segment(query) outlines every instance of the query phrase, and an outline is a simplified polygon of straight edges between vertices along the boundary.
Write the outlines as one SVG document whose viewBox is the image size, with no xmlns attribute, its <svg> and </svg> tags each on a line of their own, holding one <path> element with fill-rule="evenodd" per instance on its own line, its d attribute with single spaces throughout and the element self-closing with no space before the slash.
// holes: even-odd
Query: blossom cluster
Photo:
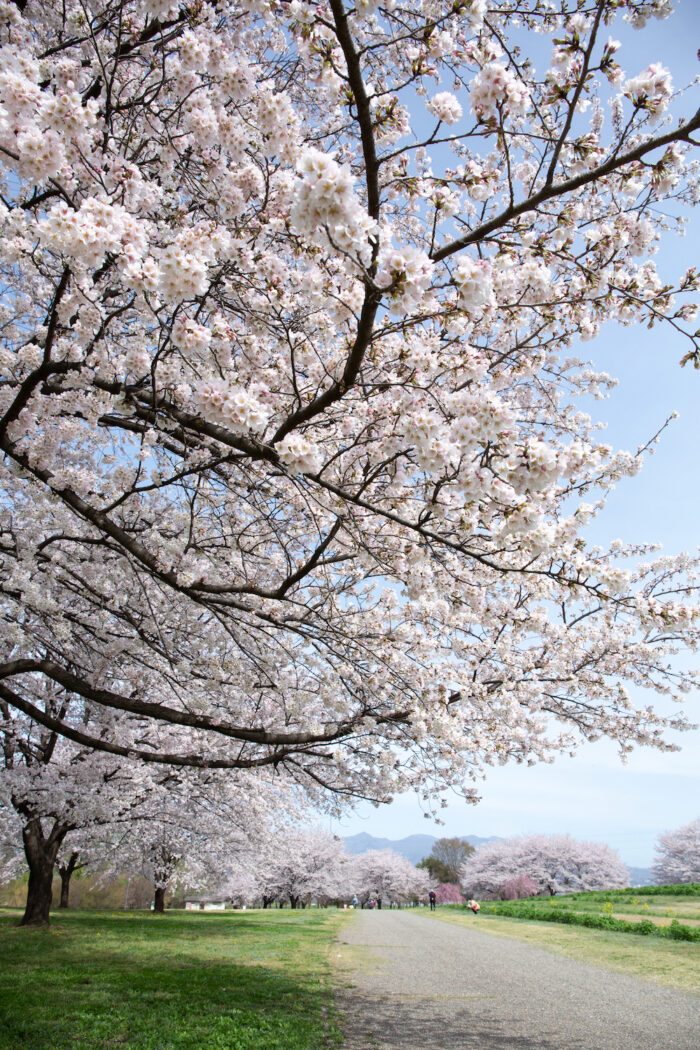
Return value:
<svg viewBox="0 0 700 1050">
<path fill-rule="evenodd" d="M 509 115 L 520 115 L 525 113 L 530 101 L 530 92 L 528 87 L 514 72 L 501 62 L 489 62 L 471 82 L 470 89 L 470 105 L 473 112 L 481 121 L 495 116 L 500 107 Z"/>
<path fill-rule="evenodd" d="M 672 96 L 672 79 L 668 70 L 659 63 L 653 63 L 644 71 L 637 76 L 626 81 L 623 86 L 623 94 L 633 102 L 635 108 L 642 109 L 647 112 L 654 123 L 658 121 L 665 111 Z"/>
<path fill-rule="evenodd" d="M 424 299 L 430 287 L 434 266 L 425 252 L 411 245 L 405 245 L 397 249 L 386 244 L 380 251 L 376 276 L 376 281 L 379 286 L 389 290 L 391 297 L 391 304 L 394 311 L 403 313 L 416 309 Z"/>
<path fill-rule="evenodd" d="M 486 260 L 475 260 L 465 256 L 459 261 L 454 274 L 454 281 L 459 293 L 461 305 L 470 313 L 482 312 L 488 307 L 495 304 L 491 264 Z"/>
<path fill-rule="evenodd" d="M 194 398 L 205 418 L 226 427 L 235 433 L 259 432 L 263 430 L 269 417 L 269 411 L 261 400 L 259 390 L 249 389 L 221 380 L 210 379 L 200 384 L 194 391 Z"/>
<path fill-rule="evenodd" d="M 280 461 L 291 474 L 314 474 L 319 471 L 323 463 L 322 449 L 313 441 L 302 434 L 292 433 L 283 438 L 276 446 L 276 451 Z"/>
<path fill-rule="evenodd" d="M 304 152 L 297 166 L 300 177 L 296 185 L 291 213 L 291 221 L 296 231 L 310 238 L 312 242 L 331 247 L 357 257 L 365 263 L 369 262 L 371 251 L 368 239 L 377 226 L 362 206 L 354 190 L 354 181 L 348 165 L 337 164 L 333 157 L 314 148 L 308 148 Z"/>
<path fill-rule="evenodd" d="M 448 124 L 454 124 L 459 122 L 462 117 L 462 108 L 455 96 L 448 92 L 440 92 L 431 98 L 426 105 L 427 110 L 441 121 Z"/>
</svg>

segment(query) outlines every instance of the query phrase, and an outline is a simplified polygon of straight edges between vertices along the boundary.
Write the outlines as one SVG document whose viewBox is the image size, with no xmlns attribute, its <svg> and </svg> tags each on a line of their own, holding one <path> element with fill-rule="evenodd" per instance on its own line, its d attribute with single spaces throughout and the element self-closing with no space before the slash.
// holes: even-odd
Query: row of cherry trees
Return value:
<svg viewBox="0 0 700 1050">
<path fill-rule="evenodd" d="M 374 850 L 355 856 L 348 855 L 341 840 L 329 833 L 317 829 L 289 828 L 284 833 L 272 836 L 262 851 L 242 856 L 227 895 L 236 902 L 250 904 L 262 902 L 266 906 L 275 902 L 288 902 L 293 907 L 309 904 L 313 899 L 321 904 L 339 900 L 349 903 L 354 896 L 362 906 L 371 901 L 399 904 L 426 900 L 430 883 L 427 875 L 402 856 L 390 850 Z"/>
<path fill-rule="evenodd" d="M 460 881 L 464 891 L 474 896 L 509 899 L 539 895 L 624 887 L 629 884 L 629 873 L 616 851 L 604 844 L 576 840 L 566 835 L 529 835 L 490 842 L 483 845 L 461 866 Z M 651 872 L 656 883 L 666 884 L 700 882 L 700 819 L 659 836 L 655 861 Z"/>
<path fill-rule="evenodd" d="M 29 869 L 27 903 L 23 921 L 26 925 L 45 924 L 49 919 L 54 873 L 62 878 L 62 902 L 66 903 L 72 872 L 86 868 L 106 880 L 117 874 L 143 875 L 155 886 L 155 909 L 162 910 L 166 888 L 175 879 L 193 885 L 221 884 L 239 852 L 257 850 L 274 831 L 304 817 L 308 807 L 290 778 L 269 773 L 240 771 L 234 779 L 225 771 L 155 767 L 76 745 L 20 716 L 7 721 L 0 733 L 5 764 L 0 777 L 0 839 L 5 859 L 0 872 L 5 879 Z"/>
<path fill-rule="evenodd" d="M 697 362 L 692 270 L 667 285 L 652 260 L 658 239 L 697 196 L 696 140 L 700 109 L 664 67 L 624 68 L 625 50 L 611 31 L 669 15 L 669 0 L 409 0 L 294 0 L 0 0 L 0 711 L 4 766 L 0 820 L 19 820 L 30 871 L 29 922 L 47 918 L 47 880 L 68 836 L 155 806 L 167 815 L 180 790 L 197 814 L 212 793 L 243 814 L 300 788 L 312 802 L 389 799 L 396 791 L 457 789 L 473 800 L 476 780 L 493 762 L 538 760 L 606 734 L 625 752 L 637 744 L 666 748 L 665 731 L 688 722 L 656 712 L 638 690 L 681 698 L 696 679 L 675 654 L 698 643 L 697 559 L 659 556 L 649 548 L 590 548 L 582 531 L 615 481 L 638 471 L 643 457 L 604 445 L 580 399 L 607 392 L 611 380 L 575 357 L 577 339 L 595 337 L 605 323 L 667 323 Z"/>
</svg>

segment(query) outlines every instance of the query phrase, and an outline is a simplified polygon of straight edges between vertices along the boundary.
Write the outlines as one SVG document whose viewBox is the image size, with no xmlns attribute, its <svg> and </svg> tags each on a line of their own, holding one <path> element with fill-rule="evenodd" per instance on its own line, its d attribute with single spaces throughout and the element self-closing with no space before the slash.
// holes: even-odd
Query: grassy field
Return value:
<svg viewBox="0 0 700 1050">
<path fill-rule="evenodd" d="M 700 924 L 700 896 L 678 895 L 671 893 L 661 895 L 646 893 L 644 888 L 640 888 L 632 894 L 600 893 L 581 893 L 552 898 L 548 897 L 526 902 L 530 904 L 539 904 L 544 907 L 554 906 L 589 914 L 609 914 L 622 918 L 648 918 L 662 923 L 673 918 L 694 925 Z M 483 905 L 487 910 L 500 902 L 490 902 Z"/>
<path fill-rule="evenodd" d="M 17 927 L 21 912 L 0 913 L 0 1050 L 248 1050 L 319 1050 L 339 1044 L 331 1002 L 330 948 L 344 917 L 342 911 L 270 911 L 210 915 L 174 912 L 161 917 L 140 913 L 69 913 L 53 916 L 50 929 L 36 931 Z"/>
<path fill-rule="evenodd" d="M 700 940 L 700 886 L 696 894 L 669 892 L 660 895 L 655 887 L 653 893 L 642 888 L 633 893 L 612 891 L 608 894 L 596 892 L 502 902 L 498 901 L 484 902 L 481 908 L 484 914 L 500 915 L 504 917 L 530 919 L 554 922 L 558 921 L 594 927 L 615 926 L 615 920 L 623 925 L 631 923 L 644 929 L 645 934 L 669 935 L 674 939 Z"/>
<path fill-rule="evenodd" d="M 568 956 L 601 967 L 700 995 L 700 942 L 689 943 L 653 936 L 641 937 L 632 934 L 557 924 L 529 918 L 512 918 L 488 912 L 496 903 L 483 903 L 478 918 L 463 908 L 453 906 L 440 908 L 434 913 L 425 913 L 438 920 L 451 922 L 497 936 L 523 941 L 551 952 Z M 558 907 L 588 914 L 611 915 L 631 921 L 646 919 L 663 926 L 675 920 L 695 926 L 698 916 L 698 899 L 670 895 L 647 897 L 642 892 L 622 902 L 601 894 L 598 899 L 580 894 L 555 899 Z M 541 902 L 543 909 L 552 905 L 548 897 Z"/>
</svg>

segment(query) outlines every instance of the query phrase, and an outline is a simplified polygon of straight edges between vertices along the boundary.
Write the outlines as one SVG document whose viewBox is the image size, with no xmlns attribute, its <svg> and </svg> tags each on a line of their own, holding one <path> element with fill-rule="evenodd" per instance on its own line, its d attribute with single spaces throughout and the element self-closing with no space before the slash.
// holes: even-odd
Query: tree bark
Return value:
<svg viewBox="0 0 700 1050">
<path fill-rule="evenodd" d="M 165 908 L 165 886 L 155 886 L 154 907 L 154 912 L 160 914 L 164 914 Z"/>
<path fill-rule="evenodd" d="M 55 861 L 60 847 L 69 829 L 55 822 L 48 836 L 44 834 L 40 820 L 32 817 L 23 829 L 23 838 L 25 853 L 29 869 L 29 880 L 25 912 L 21 921 L 21 926 L 44 926 L 49 924 L 52 899 L 52 883 Z"/>
</svg>

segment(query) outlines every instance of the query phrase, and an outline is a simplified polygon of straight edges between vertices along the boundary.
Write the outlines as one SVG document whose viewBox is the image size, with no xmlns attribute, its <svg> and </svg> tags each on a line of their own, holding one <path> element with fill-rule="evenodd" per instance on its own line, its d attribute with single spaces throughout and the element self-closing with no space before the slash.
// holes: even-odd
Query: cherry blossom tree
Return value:
<svg viewBox="0 0 700 1050">
<path fill-rule="evenodd" d="M 535 896 L 538 891 L 538 886 L 529 876 L 519 875 L 504 882 L 499 891 L 499 897 L 504 900 L 513 900 L 527 898 Z"/>
<path fill-rule="evenodd" d="M 370 850 L 353 858 L 349 871 L 350 886 L 349 891 L 357 895 L 363 905 L 372 899 L 382 902 L 406 903 L 427 897 L 430 882 L 428 874 L 417 868 L 406 858 L 389 849 L 384 850 Z"/>
<path fill-rule="evenodd" d="M 3 766 L 0 777 L 0 837 L 10 848 L 2 873 L 9 878 L 29 866 L 29 883 L 23 925 L 43 925 L 49 921 L 54 868 L 62 879 L 61 906 L 66 906 L 70 879 L 75 869 L 86 866 L 103 877 L 128 872 L 146 875 L 154 884 L 156 910 L 162 910 L 166 888 L 177 873 L 194 885 L 223 879 L 232 860 L 241 849 L 249 849 L 279 823 L 279 808 L 288 820 L 298 818 L 305 810 L 289 778 L 264 771 L 239 771 L 234 780 L 227 771 L 155 766 L 78 746 L 8 707 L 0 730 Z M 43 700 L 44 711 L 66 710 L 72 700 L 49 688 Z M 85 712 L 82 725 L 90 730 L 92 722 Z"/>
<path fill-rule="evenodd" d="M 700 882 L 700 819 L 696 819 L 688 824 L 659 836 L 656 850 L 657 854 L 652 869 L 652 875 L 657 884 L 666 884 Z"/>
<path fill-rule="evenodd" d="M 435 888 L 436 898 L 437 904 L 460 904 L 464 902 L 464 899 L 457 883 L 438 883 Z"/>
<path fill-rule="evenodd" d="M 582 533 L 607 490 L 641 466 L 643 451 L 617 452 L 601 441 L 579 398 L 606 392 L 612 380 L 575 358 L 576 340 L 595 337 L 604 323 L 668 323 L 697 363 L 692 270 L 667 286 L 656 272 L 652 254 L 672 212 L 689 208 L 698 193 L 693 151 L 700 110 L 662 66 L 624 69 L 625 50 L 611 35 L 624 19 L 638 28 L 671 12 L 669 0 L 555 0 L 386 2 L 333 0 L 0 0 L 0 260 L 2 287 L 0 341 L 0 703 L 85 750 L 170 768 L 283 769 L 319 797 L 388 799 L 395 791 L 455 787 L 474 797 L 470 780 L 495 761 L 534 761 L 605 734 L 625 752 L 636 744 L 664 747 L 664 730 L 687 724 L 632 698 L 630 686 L 681 696 L 696 678 L 672 657 L 697 642 L 696 559 L 625 547 L 589 548 Z M 529 39 L 549 50 L 539 73 L 526 52 Z"/>
<path fill-rule="evenodd" d="M 2 705 L 4 717 L 0 727 L 0 834 L 9 847 L 9 858 L 3 874 L 17 875 L 25 865 L 29 870 L 27 902 L 22 924 L 42 925 L 48 922 L 52 898 L 52 882 L 56 865 L 62 880 L 62 904 L 66 905 L 70 878 L 76 868 L 83 865 L 88 845 L 98 829 L 101 835 L 131 814 L 158 785 L 143 763 L 115 758 L 109 754 L 78 746 L 16 711 Z M 71 701 L 48 686 L 42 698 L 42 711 L 66 711 Z M 85 716 L 84 723 L 88 727 L 91 721 Z"/>
<path fill-rule="evenodd" d="M 154 911 L 164 912 L 167 892 L 177 890 L 204 890 L 237 897 L 247 903 L 250 889 L 251 858 L 255 858 L 253 866 L 259 873 L 263 857 L 267 862 L 271 842 L 288 827 L 289 820 L 300 820 L 306 811 L 302 801 L 290 788 L 289 781 L 260 774 L 239 773 L 235 780 L 227 772 L 203 770 L 185 770 L 172 775 L 144 798 L 118 826 L 108 829 L 108 840 L 103 839 L 97 853 L 103 858 L 100 865 L 103 879 L 125 873 L 146 877 L 154 886 Z"/>
<path fill-rule="evenodd" d="M 461 883 L 467 895 L 493 899 L 500 897 L 504 886 L 512 880 L 527 878 L 531 894 L 552 894 L 622 887 L 629 885 L 629 872 L 617 853 L 605 844 L 576 840 L 567 835 L 530 835 L 484 843 L 462 867 Z"/>
<path fill-rule="evenodd" d="M 258 882 L 260 895 L 266 903 L 276 900 L 281 903 L 288 901 L 291 907 L 306 906 L 313 899 L 328 899 L 339 895 L 342 888 L 343 874 L 347 857 L 342 841 L 330 833 L 318 828 L 307 828 L 290 826 L 268 837 L 264 850 L 258 861 Z"/>
</svg>

